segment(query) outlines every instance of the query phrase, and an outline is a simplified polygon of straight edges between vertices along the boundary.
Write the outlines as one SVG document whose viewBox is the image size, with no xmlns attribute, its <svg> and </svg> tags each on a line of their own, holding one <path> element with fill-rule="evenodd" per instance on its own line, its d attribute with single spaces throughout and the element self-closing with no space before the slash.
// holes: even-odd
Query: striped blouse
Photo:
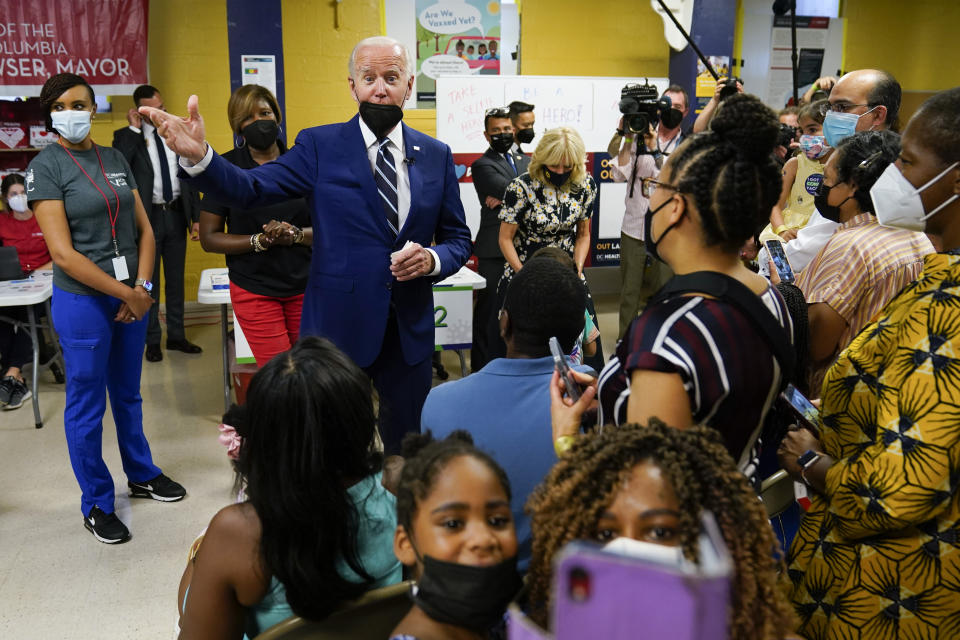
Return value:
<svg viewBox="0 0 960 640">
<path fill-rule="evenodd" d="M 727 448 L 743 471 L 750 462 L 750 453 L 781 384 L 781 369 L 766 339 L 754 327 L 754 323 L 736 307 L 721 300 L 696 296 L 679 296 L 647 308 L 630 326 L 599 378 L 600 424 L 625 424 L 632 371 L 640 369 L 679 374 L 687 391 L 694 423 L 710 425 L 721 433 Z M 786 304 L 777 290 L 770 286 L 759 298 L 778 322 L 793 336 L 793 325 Z"/>
<path fill-rule="evenodd" d="M 807 267 L 799 274 L 796 285 L 803 291 L 807 304 L 826 303 L 847 322 L 847 327 L 839 340 L 837 352 L 842 351 L 896 294 L 919 276 L 924 256 L 935 251 L 926 234 L 880 225 L 873 214 L 863 213 L 840 225 Z"/>
</svg>

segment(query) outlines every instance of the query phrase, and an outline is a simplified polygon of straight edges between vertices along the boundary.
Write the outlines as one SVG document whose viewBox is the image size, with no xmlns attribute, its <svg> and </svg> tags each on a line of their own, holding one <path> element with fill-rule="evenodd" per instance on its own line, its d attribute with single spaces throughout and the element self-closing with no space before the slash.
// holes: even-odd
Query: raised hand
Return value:
<svg viewBox="0 0 960 640">
<path fill-rule="evenodd" d="M 192 162 L 196 163 L 202 160 L 207 150 L 207 145 L 205 141 L 205 129 L 203 119 L 198 110 L 198 99 L 197 95 L 191 95 L 187 104 L 188 117 L 183 118 L 156 108 L 143 106 L 139 108 L 139 113 L 143 116 L 149 118 L 156 128 L 158 132 L 165 140 L 168 147 L 181 156 Z"/>
</svg>

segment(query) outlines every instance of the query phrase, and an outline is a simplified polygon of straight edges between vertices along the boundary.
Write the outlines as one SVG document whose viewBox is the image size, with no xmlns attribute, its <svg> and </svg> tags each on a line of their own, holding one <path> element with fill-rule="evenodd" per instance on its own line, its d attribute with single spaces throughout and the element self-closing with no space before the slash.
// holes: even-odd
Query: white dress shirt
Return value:
<svg viewBox="0 0 960 640">
<path fill-rule="evenodd" d="M 411 194 L 408 165 L 405 161 L 405 152 L 403 144 L 403 134 L 402 125 L 398 125 L 387 136 L 388 140 L 387 149 L 390 153 L 397 171 L 398 189 L 398 219 L 401 232 L 409 214 L 411 202 Z M 374 171 L 379 147 L 377 138 L 364 121 L 358 118 L 361 133 L 363 137 L 372 175 Z M 214 153 L 212 148 L 208 145 L 206 155 L 197 163 L 191 165 L 186 158 L 180 158 L 180 166 L 191 176 L 195 176 L 204 171 L 211 161 Z M 434 270 L 427 275 L 434 276 L 440 273 L 441 267 L 438 254 L 432 249 L 424 247 L 432 254 L 434 262 Z"/>
<path fill-rule="evenodd" d="M 160 165 L 160 155 L 156 147 L 153 124 L 143 117 L 142 122 L 142 129 L 131 126 L 129 128 L 136 133 L 144 137 L 153 170 L 152 203 L 159 204 L 164 203 Z M 173 198 L 176 199 L 180 194 L 180 187 L 177 175 L 178 164 L 177 155 L 164 144 L 163 148 L 166 164 L 167 162 L 171 182 Z M 147 185 L 137 185 L 142 197 Z"/>
<path fill-rule="evenodd" d="M 793 271 L 798 274 L 805 268 L 827 243 L 834 232 L 840 225 L 836 222 L 826 219 L 815 209 L 805 226 L 798 231 L 796 238 L 783 244 L 788 261 Z M 769 253 L 764 244 L 758 254 L 758 264 L 761 274 L 769 277 Z"/>
</svg>

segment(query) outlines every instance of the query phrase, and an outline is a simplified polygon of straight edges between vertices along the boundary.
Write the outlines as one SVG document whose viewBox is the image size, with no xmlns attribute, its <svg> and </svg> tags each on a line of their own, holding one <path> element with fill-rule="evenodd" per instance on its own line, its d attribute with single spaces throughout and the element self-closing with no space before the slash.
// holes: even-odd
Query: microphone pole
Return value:
<svg viewBox="0 0 960 640">
<path fill-rule="evenodd" d="M 794 106 L 799 106 L 798 84 L 799 80 L 799 67 L 797 41 L 797 5 L 796 0 L 791 0 L 791 25 L 792 53 L 791 57 L 792 61 L 792 72 L 793 100 Z"/>
<path fill-rule="evenodd" d="M 702 52 L 690 36 L 685 30 L 676 18 L 670 9 L 665 5 L 664 0 L 658 0 L 659 4 L 668 17 L 669 16 L 673 23 L 696 53 L 700 60 L 715 80 L 719 80 L 719 76 Z"/>
</svg>

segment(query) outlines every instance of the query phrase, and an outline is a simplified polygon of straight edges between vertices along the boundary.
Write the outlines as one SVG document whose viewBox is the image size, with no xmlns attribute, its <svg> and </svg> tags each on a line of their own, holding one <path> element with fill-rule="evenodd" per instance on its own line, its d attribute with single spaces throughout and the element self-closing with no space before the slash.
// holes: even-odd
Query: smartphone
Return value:
<svg viewBox="0 0 960 640">
<path fill-rule="evenodd" d="M 558 340 L 554 337 L 549 338 L 549 346 L 553 357 L 555 368 L 560 375 L 563 382 L 566 394 L 574 403 L 580 399 L 580 392 L 579 387 L 573 376 L 565 355 L 561 349 Z"/>
<path fill-rule="evenodd" d="M 779 240 L 768 240 L 765 244 L 777 270 L 781 283 L 795 283 L 795 277 L 784 250 L 783 243 Z"/>
<path fill-rule="evenodd" d="M 800 424 L 812 430 L 815 434 L 819 434 L 820 415 L 818 410 L 793 384 L 788 384 L 780 396 L 786 405 L 797 418 Z"/>
</svg>

